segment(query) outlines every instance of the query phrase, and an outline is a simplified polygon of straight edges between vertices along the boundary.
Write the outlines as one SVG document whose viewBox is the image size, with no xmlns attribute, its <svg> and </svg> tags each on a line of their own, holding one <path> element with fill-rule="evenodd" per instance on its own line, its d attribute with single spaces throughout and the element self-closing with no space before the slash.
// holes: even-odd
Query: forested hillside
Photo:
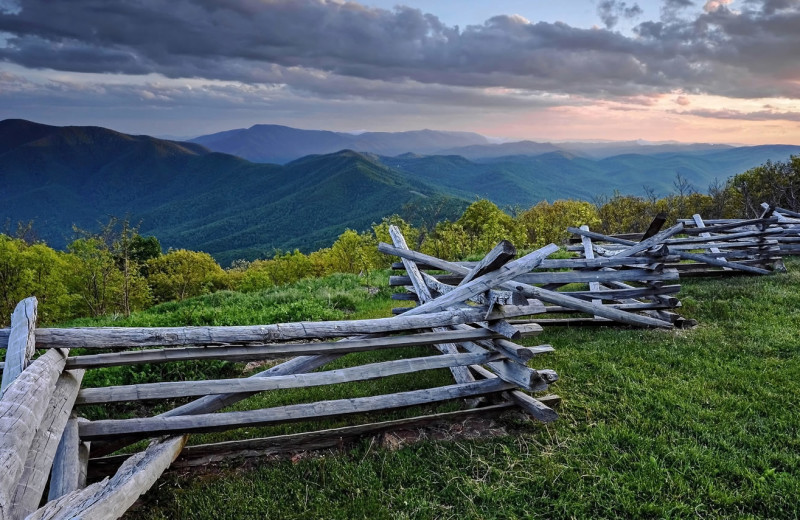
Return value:
<svg viewBox="0 0 800 520">
<path fill-rule="evenodd" d="M 208 251 L 226 265 L 237 258 L 254 258 L 297 247 L 310 251 L 329 244 L 346 228 L 365 229 L 385 215 L 400 212 L 403 206 L 420 198 L 434 197 L 440 193 L 426 184 L 404 176 L 362 155 L 346 151 L 328 156 L 308 157 L 283 166 L 252 163 L 231 155 L 211 152 L 196 144 L 165 141 L 145 136 L 131 136 L 96 127 L 54 127 L 16 120 L 0 121 L 0 178 L 4 179 L 0 200 L 2 221 L 33 221 L 38 237 L 57 248 L 63 248 L 73 235 L 72 226 L 93 229 L 111 216 L 128 217 L 133 222 L 141 222 L 141 231 L 158 236 L 165 246 Z"/>
<path fill-rule="evenodd" d="M 298 250 L 265 254 L 255 261 L 240 258 L 223 268 L 207 253 L 174 248 L 164 253 L 160 241 L 129 222 L 113 219 L 96 231 L 81 231 L 68 245 L 66 252 L 56 251 L 36 238 L 33 227 L 23 223 L 16 229 L 0 235 L 0 316 L 8 317 L 17 302 L 33 293 L 40 301 L 40 319 L 46 324 L 81 316 L 124 315 L 160 302 L 179 300 L 224 289 L 249 292 L 334 273 L 361 273 L 388 267 L 389 258 L 377 252 L 378 241 L 389 242 L 388 224 L 400 225 L 412 248 L 449 260 L 460 260 L 485 253 L 501 240 L 510 240 L 520 250 L 536 248 L 548 243 L 563 243 L 568 236 L 567 227 L 585 225 L 604 233 L 643 231 L 657 214 L 663 214 L 669 222 L 700 212 L 705 218 L 752 217 L 761 212 L 761 201 L 798 211 L 800 207 L 800 156 L 789 161 L 765 164 L 738 175 L 706 194 L 691 191 L 686 183 L 677 183 L 675 194 L 660 198 L 618 194 L 594 204 L 577 200 L 542 201 L 511 216 L 487 199 L 477 200 L 453 220 L 431 220 L 410 224 L 397 215 L 388 215 L 367 226 L 369 231 L 344 230 L 331 245 L 307 254 Z M 374 177 L 406 187 L 401 181 L 385 176 L 382 169 L 362 168 L 354 181 L 354 192 Z M 446 199 L 420 198 L 424 212 L 451 211 Z M 359 156 L 349 153 L 339 154 L 338 160 L 346 162 Z M 327 170 L 321 169 L 317 175 L 328 177 Z M 335 180 L 336 184 L 348 184 L 343 180 Z"/>
<path fill-rule="evenodd" d="M 414 225 L 431 229 L 444 220 L 455 220 L 471 202 L 482 197 L 517 214 L 543 200 L 574 199 L 600 203 L 616 192 L 656 198 L 671 194 L 679 178 L 684 190 L 705 192 L 710 185 L 723 186 L 727 178 L 768 160 L 781 161 L 800 151 L 800 147 L 772 146 L 737 148 L 700 147 L 652 155 L 630 154 L 597 159 L 561 151 L 470 160 L 460 156 L 405 154 L 390 156 L 342 150 L 330 154 L 306 156 L 283 165 L 254 163 L 229 154 L 213 152 L 197 144 L 128 135 L 98 127 L 55 127 L 18 120 L 0 121 L 0 221 L 10 231 L 18 222 L 31 223 L 39 239 L 60 250 L 75 237 L 73 228 L 96 229 L 111 217 L 126 218 L 143 234 L 157 236 L 164 247 L 207 251 L 224 266 L 238 259 L 254 260 L 272 257 L 276 251 L 299 249 L 305 254 L 332 244 L 345 229 L 364 231 L 387 215 L 397 214 Z M 423 146 L 440 147 L 458 140 L 477 140 L 473 134 L 424 132 L 360 134 L 358 145 L 384 150 Z"/>
</svg>

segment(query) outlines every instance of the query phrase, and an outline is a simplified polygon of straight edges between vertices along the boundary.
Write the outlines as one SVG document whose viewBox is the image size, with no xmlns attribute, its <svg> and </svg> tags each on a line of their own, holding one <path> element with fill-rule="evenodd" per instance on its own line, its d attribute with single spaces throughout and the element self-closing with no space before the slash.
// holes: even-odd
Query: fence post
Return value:
<svg viewBox="0 0 800 520">
<path fill-rule="evenodd" d="M 0 396 L 11 383 L 28 365 L 35 351 L 35 330 L 37 315 L 37 301 L 35 297 L 30 297 L 20 301 L 11 315 L 11 326 L 0 388 Z"/>
</svg>

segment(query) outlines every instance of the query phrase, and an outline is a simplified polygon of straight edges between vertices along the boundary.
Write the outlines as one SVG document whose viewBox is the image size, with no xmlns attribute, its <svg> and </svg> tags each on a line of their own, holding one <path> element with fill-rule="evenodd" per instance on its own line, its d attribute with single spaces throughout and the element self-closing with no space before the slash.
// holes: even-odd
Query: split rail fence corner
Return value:
<svg viewBox="0 0 800 520">
<path fill-rule="evenodd" d="M 558 396 L 543 394 L 558 377 L 555 371 L 528 367 L 534 358 L 554 350 L 550 345 L 524 347 L 511 340 L 537 334 L 543 329 L 534 323 L 515 328 L 507 320 L 539 313 L 543 305 L 523 291 L 512 299 L 497 288 L 530 271 L 557 248 L 551 245 L 516 260 L 495 251 L 463 278 L 468 279 L 445 294 L 430 295 L 417 307 L 400 316 L 366 320 L 291 323 L 259 326 L 147 328 L 88 328 L 58 329 L 36 328 L 36 299 L 30 297 L 16 306 L 10 329 L 0 330 L 0 348 L 6 348 L 0 408 L 0 520 L 58 518 L 119 518 L 173 463 L 190 466 L 231 457 L 278 453 L 339 446 L 343 440 L 437 422 L 497 414 L 515 407 L 544 422 L 555 421 Z M 84 371 L 104 367 L 195 360 L 251 361 L 278 358 L 290 359 L 248 378 L 154 383 L 96 388 L 80 388 Z M 354 382 L 441 368 L 450 369 L 454 382 L 443 386 L 365 397 L 331 400 L 235 412 L 218 411 L 263 391 Z M 186 447 L 188 434 L 380 412 L 413 407 L 421 416 L 290 435 Z M 155 417 L 88 421 L 77 416 L 82 405 L 187 397 L 199 398 Z M 433 346 L 436 354 L 320 371 L 316 370 L 349 353 L 413 346 Z M 108 455 L 137 440 L 152 439 L 147 449 L 131 456 Z M 429 410 L 431 405 L 455 399 L 465 404 L 460 411 L 441 413 Z M 105 471 L 108 477 L 87 486 L 87 475 Z M 401 235 L 395 231 L 398 247 L 406 248 Z M 422 276 L 409 260 L 409 272 Z M 45 352 L 32 362 L 36 350 Z"/>
</svg>

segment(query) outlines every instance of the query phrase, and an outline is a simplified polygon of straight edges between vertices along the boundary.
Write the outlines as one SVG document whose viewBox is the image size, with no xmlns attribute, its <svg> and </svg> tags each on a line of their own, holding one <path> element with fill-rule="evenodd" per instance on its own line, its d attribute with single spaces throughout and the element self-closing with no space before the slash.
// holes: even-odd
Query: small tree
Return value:
<svg viewBox="0 0 800 520">
<path fill-rule="evenodd" d="M 165 255 L 150 259 L 147 264 L 149 272 L 149 281 L 155 299 L 160 302 L 171 300 L 181 300 L 200 295 L 225 286 L 225 272 L 208 253 L 180 250 L 171 250 Z"/>
<path fill-rule="evenodd" d="M 377 251 L 377 241 L 371 233 L 359 233 L 348 228 L 344 233 L 340 235 L 325 255 L 327 272 L 353 273 L 357 274 L 362 273 L 380 266 L 385 261 L 384 256 Z"/>
<path fill-rule="evenodd" d="M 115 309 L 115 302 L 120 301 L 123 280 L 121 272 L 117 268 L 115 259 L 102 240 L 98 238 L 80 238 L 73 241 L 68 247 L 70 253 L 69 280 L 70 290 L 79 296 L 82 305 L 87 313 L 92 316 L 98 316 L 103 315 Z"/>
<path fill-rule="evenodd" d="M 524 227 L 490 201 L 485 199 L 481 199 L 470 205 L 456 223 L 461 225 L 471 239 L 469 254 L 479 254 L 487 252 L 503 239 L 508 240 L 519 248 L 527 246 L 527 235 Z"/>
<path fill-rule="evenodd" d="M 543 201 L 524 212 L 518 217 L 518 221 L 525 227 L 528 235 L 528 242 L 534 247 L 541 247 L 549 243 L 561 244 L 569 238 L 570 234 L 567 230 L 568 226 L 578 227 L 585 224 L 593 228 L 600 224 L 600 219 L 596 207 L 589 202 L 574 200 L 557 200 L 553 204 Z"/>
</svg>

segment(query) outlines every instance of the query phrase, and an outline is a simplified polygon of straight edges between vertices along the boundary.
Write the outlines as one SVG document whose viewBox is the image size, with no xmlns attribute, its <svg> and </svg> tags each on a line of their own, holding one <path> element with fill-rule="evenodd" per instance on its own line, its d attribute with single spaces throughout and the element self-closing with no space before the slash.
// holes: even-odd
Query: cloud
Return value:
<svg viewBox="0 0 800 520">
<path fill-rule="evenodd" d="M 19 13 L 0 12 L 0 32 L 9 35 L 0 42 L 0 60 L 32 69 L 52 69 L 69 72 L 134 75 L 160 74 L 168 78 L 196 78 L 256 85 L 280 85 L 298 94 L 305 92 L 321 96 L 400 99 L 447 103 L 448 96 L 485 103 L 500 102 L 480 89 L 502 88 L 526 92 L 529 99 L 539 99 L 543 93 L 595 98 L 644 96 L 679 91 L 747 98 L 781 97 L 800 98 L 800 3 L 796 0 L 750 0 L 738 13 L 722 7 L 729 1 L 706 2 L 706 11 L 689 20 L 670 17 L 640 23 L 631 37 L 606 29 L 572 27 L 563 23 L 532 23 L 519 16 L 496 16 L 479 25 L 452 28 L 431 14 L 401 6 L 391 11 L 366 7 L 353 2 L 326 0 L 147 0 L 132 2 L 19 0 Z M 610 0 L 599 4 L 610 28 L 621 18 L 641 16 L 639 5 Z M 690 0 L 668 0 L 664 6 L 673 12 L 691 5 Z"/>
<path fill-rule="evenodd" d="M 751 112 L 746 112 L 728 109 L 717 110 L 705 109 L 695 109 L 697 110 L 675 111 L 671 112 L 680 115 L 691 115 L 706 118 L 735 120 L 752 121 L 785 121 L 800 122 L 800 112 L 767 110 Z"/>
<path fill-rule="evenodd" d="M 691 103 L 689 99 L 687 97 L 683 96 L 678 96 L 674 101 L 675 101 L 675 103 L 681 106 L 687 106 Z"/>
<path fill-rule="evenodd" d="M 617 25 L 620 17 L 627 19 L 633 19 L 643 14 L 642 9 L 635 3 L 629 7 L 625 2 L 617 0 L 602 0 L 598 5 L 598 14 L 605 25 L 607 29 L 611 29 Z"/>
<path fill-rule="evenodd" d="M 676 21 L 680 13 L 684 10 L 695 5 L 695 2 L 691 0 L 665 0 L 661 7 L 661 21 Z"/>
<path fill-rule="evenodd" d="M 707 0 L 703 8 L 704 11 L 708 13 L 715 12 L 721 8 L 731 4 L 733 0 Z"/>
</svg>

